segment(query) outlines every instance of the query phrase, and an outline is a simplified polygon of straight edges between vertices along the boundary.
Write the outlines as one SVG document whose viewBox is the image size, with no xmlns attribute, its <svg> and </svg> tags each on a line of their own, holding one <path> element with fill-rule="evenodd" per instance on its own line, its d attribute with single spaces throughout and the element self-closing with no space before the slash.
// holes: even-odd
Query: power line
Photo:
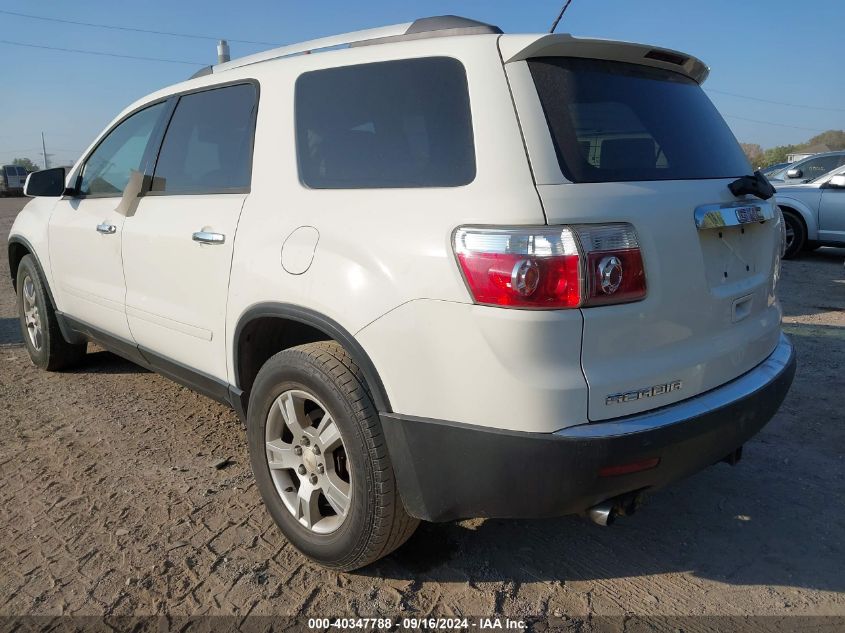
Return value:
<svg viewBox="0 0 845 633">
<path fill-rule="evenodd" d="M 65 52 L 79 53 L 100 56 L 128 59 L 172 63 L 200 66 L 205 66 L 205 63 L 161 58 L 128 55 L 97 51 L 57 47 L 12 41 L 0 39 L 0 44 L 4 44 L 23 47 L 42 49 Z"/>
<path fill-rule="evenodd" d="M 709 88 L 705 88 L 706 91 L 729 96 L 751 100 L 770 104 L 787 106 L 791 107 L 811 109 L 838 112 L 845 112 L 845 109 L 841 108 L 837 108 L 817 106 L 803 105 L 771 100 L 748 95 L 744 95 L 720 90 Z"/>
<path fill-rule="evenodd" d="M 763 121 L 730 114 L 724 114 L 723 116 L 730 118 L 752 122 L 762 124 L 807 131 L 820 133 L 826 131 L 826 130 L 817 129 L 791 125 L 767 121 Z"/>
<path fill-rule="evenodd" d="M 552 24 L 549 33 L 554 33 L 559 23 L 572 1 L 573 0 L 566 0 L 566 1 L 557 17 Z"/>
<path fill-rule="evenodd" d="M 209 40 L 217 40 L 222 38 L 212 36 L 155 30 L 130 27 L 93 23 L 57 18 L 48 17 L 29 14 L 5 10 L 0 10 L 0 14 L 11 15 L 31 19 L 97 28 L 134 32 L 167 36 Z M 231 42 L 250 44 L 275 46 L 275 44 L 267 42 L 229 38 L 224 38 Z"/>
</svg>

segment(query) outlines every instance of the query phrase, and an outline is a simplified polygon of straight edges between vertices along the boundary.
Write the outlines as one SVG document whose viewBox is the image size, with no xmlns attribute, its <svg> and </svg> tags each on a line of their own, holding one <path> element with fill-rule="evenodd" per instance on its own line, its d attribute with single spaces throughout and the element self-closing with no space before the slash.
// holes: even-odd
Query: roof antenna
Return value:
<svg viewBox="0 0 845 633">
<path fill-rule="evenodd" d="M 572 0 L 567 0 L 563 6 L 560 12 L 557 17 L 554 21 L 548 33 L 554 33 L 560 21 L 570 4 L 571 4 Z"/>
<path fill-rule="evenodd" d="M 218 65 L 230 61 L 230 52 L 228 43 L 226 39 L 222 39 L 218 41 L 217 47 Z"/>
</svg>

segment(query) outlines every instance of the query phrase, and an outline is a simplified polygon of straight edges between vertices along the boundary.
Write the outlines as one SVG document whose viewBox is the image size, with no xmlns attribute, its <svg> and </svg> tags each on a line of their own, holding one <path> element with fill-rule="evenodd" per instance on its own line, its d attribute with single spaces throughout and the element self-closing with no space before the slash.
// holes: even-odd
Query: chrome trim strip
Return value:
<svg viewBox="0 0 845 633">
<path fill-rule="evenodd" d="M 775 218 L 775 205 L 767 201 L 758 200 L 753 202 L 745 201 L 701 205 L 695 209 L 694 217 L 696 226 L 699 230 L 726 227 L 767 221 Z"/>
<path fill-rule="evenodd" d="M 779 377 L 790 365 L 794 356 L 794 348 L 786 336 L 781 332 L 779 343 L 771 355 L 755 368 L 736 379 L 722 386 L 690 399 L 649 412 L 626 417 L 607 422 L 581 424 L 556 431 L 553 435 L 561 438 L 572 439 L 606 438 L 615 437 L 659 429 L 707 414 L 750 396 L 762 389 Z"/>
</svg>

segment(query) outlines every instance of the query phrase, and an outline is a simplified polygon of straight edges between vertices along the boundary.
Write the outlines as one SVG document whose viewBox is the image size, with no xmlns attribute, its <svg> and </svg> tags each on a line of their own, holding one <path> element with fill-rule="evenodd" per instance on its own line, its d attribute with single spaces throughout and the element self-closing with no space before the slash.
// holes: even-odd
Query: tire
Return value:
<svg viewBox="0 0 845 633">
<path fill-rule="evenodd" d="M 249 398 L 247 430 L 251 464 L 259 491 L 269 512 L 289 542 L 307 557 L 328 568 L 349 571 L 368 565 L 399 547 L 414 533 L 419 521 L 407 514 L 400 498 L 378 415 L 362 373 L 342 346 L 334 342 L 317 342 L 299 346 L 277 353 L 266 362 L 257 375 Z"/>
<path fill-rule="evenodd" d="M 784 259 L 790 259 L 795 257 L 804 249 L 806 242 L 806 229 L 801 219 L 793 213 L 784 210 L 783 216 L 786 223 L 787 239 L 787 247 L 784 255 Z"/>
<path fill-rule="evenodd" d="M 86 353 L 87 343 L 77 344 L 68 343 L 62 336 L 55 311 L 46 289 L 46 284 L 32 255 L 27 255 L 22 258 L 17 271 L 17 299 L 21 334 L 33 365 L 48 371 L 56 371 L 72 367 L 80 362 Z"/>
</svg>

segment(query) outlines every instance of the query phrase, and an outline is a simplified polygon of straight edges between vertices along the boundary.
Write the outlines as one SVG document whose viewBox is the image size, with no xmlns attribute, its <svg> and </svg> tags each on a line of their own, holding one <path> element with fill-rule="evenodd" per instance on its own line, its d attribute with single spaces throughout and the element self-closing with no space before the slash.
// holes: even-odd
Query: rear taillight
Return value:
<svg viewBox="0 0 845 633">
<path fill-rule="evenodd" d="M 617 224 L 552 227 L 520 227 L 508 228 L 462 227 L 455 231 L 454 249 L 468 287 L 475 301 L 481 304 L 519 308 L 560 309 L 629 302 L 643 299 L 646 289 L 644 269 L 636 234 L 631 224 Z"/>
<path fill-rule="evenodd" d="M 603 225 L 582 225 L 574 227 L 586 256 L 586 266 L 587 296 L 583 306 L 615 304 L 642 300 L 646 295 L 646 279 L 638 239 L 634 229 L 630 224 L 619 223 Z"/>
<path fill-rule="evenodd" d="M 456 231 L 454 239 L 455 251 L 468 286 L 476 302 L 491 305 L 530 308 L 570 308 L 580 306 L 582 281 L 581 260 L 573 231 L 567 227 L 552 228 L 551 227 L 502 229 L 484 228 L 461 228 Z"/>
</svg>

